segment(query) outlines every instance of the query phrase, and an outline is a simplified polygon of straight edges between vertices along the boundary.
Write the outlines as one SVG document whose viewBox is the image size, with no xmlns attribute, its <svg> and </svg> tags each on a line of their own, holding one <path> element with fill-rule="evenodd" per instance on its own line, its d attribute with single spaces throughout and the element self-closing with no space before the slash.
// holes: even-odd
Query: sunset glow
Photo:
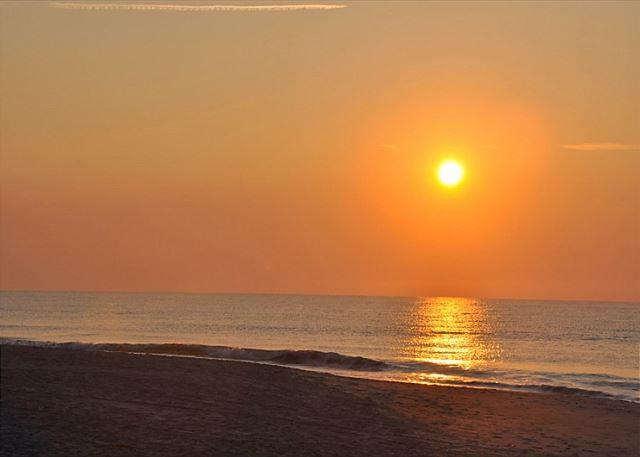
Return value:
<svg viewBox="0 0 640 457">
<path fill-rule="evenodd" d="M 150 457 L 181 455 L 339 455 L 344 457 L 454 455 L 458 457 L 531 455 L 640 457 L 638 384 L 640 335 L 640 58 L 640 0 L 575 1 L 415 0 L 0 0 L 0 342 L 3 456 L 120 454 Z"/>
<path fill-rule="evenodd" d="M 406 2 L 266 3 L 246 5 L 86 1 L 2 5 L 2 133 L 0 137 L 0 216 L 1 288 L 11 290 L 68 290 L 303 293 L 539 297 L 631 300 L 639 297 L 637 183 L 640 179 L 636 42 L 631 2 L 623 8 L 570 8 L 544 2 L 534 8 L 487 4 L 480 10 L 449 2 Z"/>
</svg>

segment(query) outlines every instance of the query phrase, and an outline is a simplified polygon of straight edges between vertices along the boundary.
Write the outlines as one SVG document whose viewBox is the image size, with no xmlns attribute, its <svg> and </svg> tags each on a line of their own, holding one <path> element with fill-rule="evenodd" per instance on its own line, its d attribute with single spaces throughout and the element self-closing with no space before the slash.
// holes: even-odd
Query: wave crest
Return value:
<svg viewBox="0 0 640 457">
<path fill-rule="evenodd" d="M 382 380 L 476 388 L 483 388 L 503 390 L 560 393 L 608 398 L 640 403 L 640 384 L 637 380 L 599 374 L 555 374 L 556 384 L 548 377 L 550 373 L 510 371 L 472 370 L 457 366 L 444 365 L 423 361 L 386 362 L 363 357 L 313 350 L 276 350 L 173 343 L 151 343 L 147 344 L 125 343 L 84 343 L 74 342 L 60 343 L 35 341 L 0 337 L 0 344 L 5 344 L 93 351 L 102 351 L 203 358 L 314 368 L 330 372 L 342 371 L 353 376 Z M 437 375 L 433 378 L 423 375 Z"/>
<path fill-rule="evenodd" d="M 45 343 L 25 340 L 6 341 L 1 343 L 86 350 L 100 350 L 104 351 L 197 357 L 268 363 L 282 365 L 294 365 L 323 368 L 359 371 L 384 371 L 394 369 L 393 365 L 380 361 L 363 357 L 346 355 L 333 352 L 325 352 L 313 350 L 274 350 L 188 344 L 166 343 L 153 344 L 85 343 L 55 343 L 49 342 Z"/>
</svg>

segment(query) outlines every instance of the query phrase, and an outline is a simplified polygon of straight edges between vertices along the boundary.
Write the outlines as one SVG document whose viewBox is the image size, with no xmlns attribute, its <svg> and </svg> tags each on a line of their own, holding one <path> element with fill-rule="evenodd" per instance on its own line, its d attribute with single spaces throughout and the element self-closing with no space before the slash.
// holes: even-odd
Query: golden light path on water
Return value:
<svg viewBox="0 0 640 457">
<path fill-rule="evenodd" d="M 411 337 L 402 344 L 401 355 L 405 360 L 459 368 L 461 372 L 484 366 L 501 358 L 502 348 L 492 339 L 497 323 L 489 317 L 485 304 L 477 300 L 466 298 L 443 297 L 419 299 L 413 313 L 407 317 L 406 324 Z M 443 382 L 461 379 L 453 374 L 423 372 L 409 375 L 407 380 L 417 382 Z"/>
</svg>

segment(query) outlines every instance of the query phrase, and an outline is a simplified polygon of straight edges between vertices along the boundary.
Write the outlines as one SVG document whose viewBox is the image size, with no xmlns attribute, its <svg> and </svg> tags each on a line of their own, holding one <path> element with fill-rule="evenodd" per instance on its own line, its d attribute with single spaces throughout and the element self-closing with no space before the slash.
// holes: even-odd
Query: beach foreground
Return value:
<svg viewBox="0 0 640 457">
<path fill-rule="evenodd" d="M 2 346 L 2 455 L 126 456 L 130 455 L 249 456 L 315 455 L 374 456 L 450 455 L 454 456 L 583 455 L 637 456 L 640 452 L 640 404 L 559 393 L 541 394 L 440 387 L 352 379 L 280 367 L 239 362 L 45 348 Z"/>
</svg>

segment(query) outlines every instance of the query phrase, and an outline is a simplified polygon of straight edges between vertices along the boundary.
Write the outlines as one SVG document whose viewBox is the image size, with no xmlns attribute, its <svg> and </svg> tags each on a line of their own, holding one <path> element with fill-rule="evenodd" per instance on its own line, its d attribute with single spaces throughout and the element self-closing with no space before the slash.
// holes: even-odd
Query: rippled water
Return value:
<svg viewBox="0 0 640 457">
<path fill-rule="evenodd" d="M 381 379 L 501 388 L 518 388 L 539 390 L 574 389 L 579 393 L 600 392 L 634 401 L 639 401 L 640 304 L 630 303 L 528 301 L 438 297 L 414 298 L 269 295 L 248 295 L 2 292 L 0 296 L 0 336 L 5 338 L 57 342 L 112 343 L 180 343 L 182 349 L 168 351 L 201 356 L 227 357 L 229 348 L 209 348 L 216 346 L 290 351 L 268 352 L 236 351 L 232 358 L 244 360 L 296 365 L 338 373 Z M 379 364 L 357 363 L 350 357 L 343 359 L 328 352 L 385 362 L 381 369 Z M 168 352 L 158 346 L 145 346 L 140 352 Z M 317 352 L 292 353 L 291 350 L 312 350 Z M 205 350 L 188 345 L 206 345 Z"/>
</svg>

